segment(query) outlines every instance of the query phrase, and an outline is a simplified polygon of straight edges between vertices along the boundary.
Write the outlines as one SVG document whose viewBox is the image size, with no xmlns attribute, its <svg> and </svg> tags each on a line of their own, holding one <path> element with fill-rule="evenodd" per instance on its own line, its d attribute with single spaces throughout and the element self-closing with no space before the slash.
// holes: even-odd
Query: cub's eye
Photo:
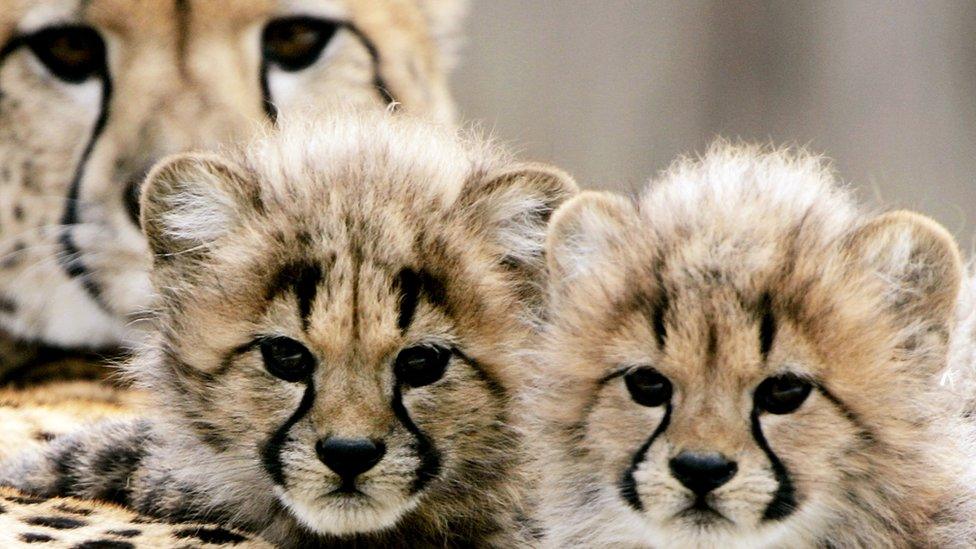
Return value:
<svg viewBox="0 0 976 549">
<path fill-rule="evenodd" d="M 106 61 L 105 44 L 97 31 L 87 26 L 74 25 L 47 28 L 39 31 L 26 38 L 25 43 L 53 75 L 66 82 L 73 83 L 80 83 L 95 75 L 105 71 Z"/>
<path fill-rule="evenodd" d="M 653 368 L 643 367 L 632 370 L 624 376 L 626 386 L 633 400 L 638 404 L 649 407 L 655 407 L 663 405 L 670 401 L 672 393 L 672 384 L 666 377 Z"/>
<path fill-rule="evenodd" d="M 339 24 L 331 21 L 306 17 L 287 17 L 273 20 L 267 24 L 262 35 L 262 46 L 264 58 L 290 72 L 302 70 L 313 64 L 339 28 Z"/>
<path fill-rule="evenodd" d="M 755 407 L 760 410 L 774 414 L 786 414 L 794 412 L 800 407 L 810 394 L 812 387 L 810 382 L 791 373 L 779 376 L 771 377 L 762 381 L 755 391 L 754 398 Z"/>
<path fill-rule="evenodd" d="M 269 373 L 285 381 L 294 382 L 302 381 L 308 378 L 316 366 L 316 360 L 305 346 L 297 341 L 286 337 L 272 337 L 260 340 L 259 345 L 265 366 Z"/>
<path fill-rule="evenodd" d="M 435 382 L 443 376 L 452 353 L 450 349 L 438 346 L 416 346 L 402 349 L 395 360 L 394 372 L 398 380 L 412 387 L 421 387 Z"/>
</svg>

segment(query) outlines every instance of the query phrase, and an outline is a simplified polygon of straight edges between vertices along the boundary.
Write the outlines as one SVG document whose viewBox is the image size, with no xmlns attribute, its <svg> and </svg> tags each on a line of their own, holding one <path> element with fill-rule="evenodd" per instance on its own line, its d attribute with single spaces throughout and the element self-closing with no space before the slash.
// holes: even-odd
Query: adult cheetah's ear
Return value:
<svg viewBox="0 0 976 549">
<path fill-rule="evenodd" d="M 462 189 L 459 197 L 457 214 L 466 225 L 475 227 L 498 252 L 500 261 L 534 280 L 541 276 L 544 270 L 544 261 L 543 257 L 546 228 L 552 214 L 561 204 L 579 191 L 572 177 L 561 170 L 547 165 L 526 163 L 491 175 L 485 178 L 469 180 Z"/>
<path fill-rule="evenodd" d="M 586 191 L 569 201 L 556 212 L 549 226 L 546 246 L 546 250 L 551 288 L 558 293 L 569 284 L 574 283 L 591 273 L 598 273 L 604 284 L 608 282 L 607 277 L 617 270 L 605 268 L 608 261 L 613 261 L 614 254 L 630 250 L 625 241 L 625 237 L 637 230 L 639 220 L 636 207 L 630 199 L 608 192 Z"/>
<path fill-rule="evenodd" d="M 428 24 L 434 41 L 441 53 L 447 68 L 453 68 L 456 62 L 458 50 L 460 49 L 462 29 L 463 23 L 468 10 L 469 4 L 468 0 L 418 0 L 418 5 Z"/>
<path fill-rule="evenodd" d="M 165 158 L 149 172 L 141 196 L 141 225 L 155 256 L 169 256 L 202 248 L 224 235 L 236 222 L 243 202 L 256 192 L 241 173 L 241 169 L 222 157 L 212 154 L 188 153 Z"/>
<path fill-rule="evenodd" d="M 960 253 L 953 237 L 940 225 L 927 217 L 907 211 L 895 211 L 874 218 L 855 232 L 849 243 L 849 251 L 885 283 L 887 290 L 885 298 L 898 317 L 912 324 L 924 324 L 923 329 L 936 328 L 947 333 L 953 319 L 956 299 L 962 283 L 963 269 Z"/>
</svg>

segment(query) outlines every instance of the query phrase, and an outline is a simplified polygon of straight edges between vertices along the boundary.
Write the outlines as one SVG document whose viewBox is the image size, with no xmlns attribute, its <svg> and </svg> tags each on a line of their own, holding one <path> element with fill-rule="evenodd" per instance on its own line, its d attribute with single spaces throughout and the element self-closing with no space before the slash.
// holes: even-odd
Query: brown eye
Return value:
<svg viewBox="0 0 976 549">
<path fill-rule="evenodd" d="M 316 363 L 315 359 L 307 348 L 298 341 L 285 337 L 270 337 L 261 339 L 258 343 L 266 369 L 273 375 L 288 382 L 296 382 L 308 379 L 315 367 Z"/>
<path fill-rule="evenodd" d="M 812 386 L 810 382 L 798 376 L 790 374 L 766 378 L 757 388 L 754 395 L 755 407 L 759 410 L 774 414 L 788 414 L 797 410 L 809 396 Z"/>
<path fill-rule="evenodd" d="M 647 367 L 641 367 L 628 372 L 624 377 L 626 386 L 633 400 L 638 404 L 649 407 L 657 407 L 669 402 L 672 394 L 672 385 L 668 379 L 653 368 Z"/>
<path fill-rule="evenodd" d="M 95 75 L 104 73 L 106 68 L 105 45 L 100 35 L 91 27 L 77 25 L 54 27 L 43 29 L 27 37 L 25 43 L 43 64 L 58 78 L 69 83 L 80 83 Z"/>
<path fill-rule="evenodd" d="M 339 27 L 336 22 L 307 17 L 287 17 L 273 20 L 266 25 L 262 37 L 263 58 L 289 72 L 298 71 L 308 67 L 316 61 Z"/>
<path fill-rule="evenodd" d="M 434 383 L 443 376 L 452 353 L 450 349 L 439 346 L 416 346 L 403 349 L 397 356 L 394 366 L 394 373 L 399 381 L 411 387 L 420 387 Z"/>
</svg>

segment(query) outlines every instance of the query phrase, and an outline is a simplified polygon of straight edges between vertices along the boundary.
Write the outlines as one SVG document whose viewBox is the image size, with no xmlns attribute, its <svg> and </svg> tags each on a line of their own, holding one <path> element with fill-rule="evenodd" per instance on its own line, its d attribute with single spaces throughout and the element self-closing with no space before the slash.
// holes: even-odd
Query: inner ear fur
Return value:
<svg viewBox="0 0 976 549">
<path fill-rule="evenodd" d="M 617 269 L 607 268 L 612 254 L 626 247 L 625 237 L 640 228 L 637 208 L 631 199 L 609 192 L 585 191 L 567 202 L 555 213 L 548 229 L 546 252 L 551 287 L 558 289 L 589 273 L 599 273 L 600 277 L 613 276 Z"/>
<path fill-rule="evenodd" d="M 954 317 L 954 308 L 963 278 L 963 266 L 958 247 L 954 239 L 941 225 L 922 215 L 906 211 L 895 211 L 878 216 L 856 230 L 849 242 L 849 251 L 861 265 L 881 277 L 886 288 L 886 303 L 899 317 L 909 322 L 920 320 L 928 321 L 948 330 Z"/>
<path fill-rule="evenodd" d="M 185 153 L 164 158 L 149 172 L 140 197 L 141 208 L 140 221 L 152 251 L 157 255 L 177 254 L 204 246 L 220 238 L 237 222 L 242 202 L 249 201 L 255 207 L 260 207 L 260 199 L 257 188 L 248 182 L 241 168 L 221 156 L 207 153 Z"/>
</svg>

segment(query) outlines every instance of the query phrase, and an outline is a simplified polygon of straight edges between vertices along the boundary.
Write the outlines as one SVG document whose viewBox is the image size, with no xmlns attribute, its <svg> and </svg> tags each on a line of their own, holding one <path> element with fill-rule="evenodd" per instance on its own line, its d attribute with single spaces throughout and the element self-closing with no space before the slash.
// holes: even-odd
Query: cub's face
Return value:
<svg viewBox="0 0 976 549">
<path fill-rule="evenodd" d="M 394 100 L 408 110 L 440 120 L 450 120 L 452 107 L 445 85 L 445 65 L 435 39 L 448 23 L 451 2 L 367 0 L 142 0 L 9 0 L 0 14 L 0 159 L 0 256 L 0 326 L 23 338 L 70 347 L 109 346 L 133 337 L 132 320 L 140 318 L 149 301 L 148 250 L 138 225 L 139 188 L 152 164 L 167 155 L 188 150 L 210 149 L 272 124 L 279 113 L 298 111 L 306 105 L 356 104 L 385 108 Z"/>
<path fill-rule="evenodd" d="M 929 222 L 902 214 L 883 216 L 839 239 L 815 238 L 818 211 L 771 229 L 735 226 L 716 216 L 698 232 L 694 219 L 678 234 L 625 200 L 593 195 L 574 200 L 553 220 L 549 251 L 555 280 L 545 358 L 555 397 L 542 414 L 551 424 L 561 463 L 550 476 L 556 512 L 577 506 L 581 513 L 604 511 L 610 518 L 601 527 L 650 544 L 662 540 L 677 546 L 750 546 L 787 540 L 815 542 L 830 521 L 878 496 L 861 494 L 853 487 L 878 473 L 874 459 L 881 454 L 887 430 L 912 431 L 925 422 L 905 405 L 924 393 L 944 359 L 945 328 L 949 322 L 954 284 L 958 285 L 958 259 L 950 239 Z M 783 221 L 769 214 L 770 225 Z"/>
<path fill-rule="evenodd" d="M 192 157 L 175 160 L 150 177 L 144 221 L 157 253 L 154 280 L 161 294 L 166 362 L 162 370 L 147 372 L 156 385 L 174 387 L 185 404 L 176 415 L 214 453 L 214 460 L 247 471 L 257 479 L 241 489 L 272 490 L 292 515 L 310 530 L 338 536 L 387 529 L 412 514 L 436 522 L 453 513 L 464 513 L 467 500 L 491 498 L 491 487 L 510 479 L 519 451 L 509 423 L 507 400 L 520 376 L 515 353 L 524 341 L 529 302 L 524 278 L 537 268 L 546 213 L 572 191 L 572 183 L 556 172 L 488 165 L 476 168 L 477 156 L 448 139 L 432 141 L 421 127 L 393 139 L 385 126 L 337 124 L 338 129 L 316 128 L 320 146 L 290 142 L 278 148 L 256 144 L 243 162 Z"/>
</svg>

